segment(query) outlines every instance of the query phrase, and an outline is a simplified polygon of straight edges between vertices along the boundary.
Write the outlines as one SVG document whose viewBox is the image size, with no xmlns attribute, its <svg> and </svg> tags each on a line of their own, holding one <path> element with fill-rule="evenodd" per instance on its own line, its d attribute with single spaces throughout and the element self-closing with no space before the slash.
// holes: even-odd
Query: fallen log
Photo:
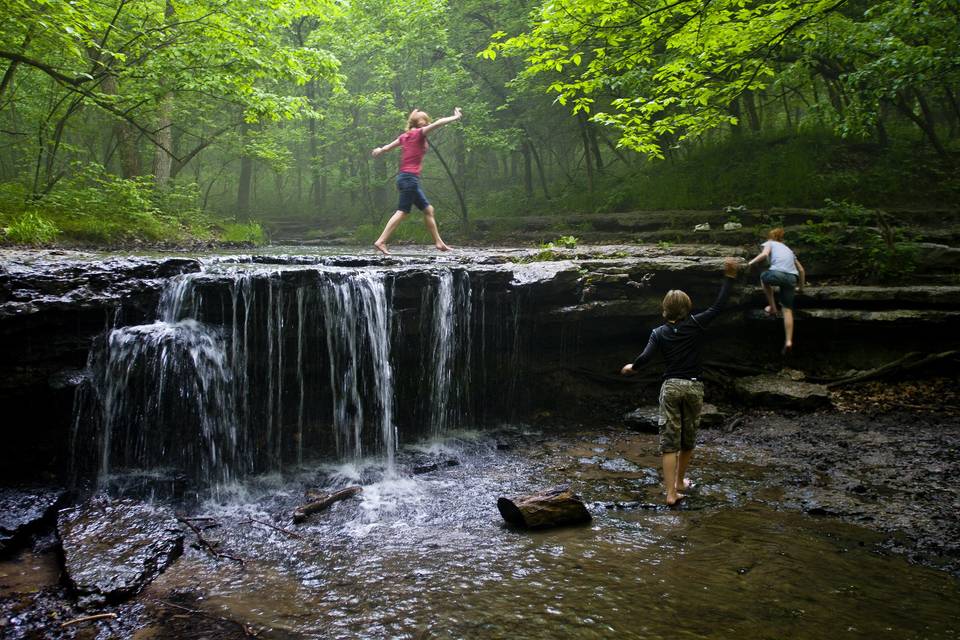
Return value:
<svg viewBox="0 0 960 640">
<path fill-rule="evenodd" d="M 592 518 L 589 512 L 579 496 L 575 494 L 566 485 L 547 490 L 543 493 L 512 498 L 500 497 L 497 502 L 498 510 L 505 521 L 512 525 L 531 529 L 551 527 L 589 522 Z"/>
<path fill-rule="evenodd" d="M 361 486 L 351 486 L 336 492 L 328 494 L 321 494 L 311 493 L 307 495 L 314 501 L 297 507 L 294 511 L 293 516 L 293 522 L 298 524 L 307 520 L 310 515 L 324 510 L 334 503 L 351 497 L 364 491 Z"/>
</svg>

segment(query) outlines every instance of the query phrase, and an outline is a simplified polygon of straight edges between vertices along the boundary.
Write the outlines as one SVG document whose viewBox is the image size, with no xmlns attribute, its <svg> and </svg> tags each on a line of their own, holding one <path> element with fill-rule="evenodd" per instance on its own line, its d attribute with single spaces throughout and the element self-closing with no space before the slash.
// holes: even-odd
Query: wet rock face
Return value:
<svg viewBox="0 0 960 640">
<path fill-rule="evenodd" d="M 62 544 L 66 575 L 77 596 L 80 606 L 88 607 L 117 602 L 134 595 L 155 578 L 182 553 L 184 534 L 171 510 L 128 500 L 111 500 L 103 498 L 95 498 L 77 507 L 60 511 L 57 527 Z"/>
<path fill-rule="evenodd" d="M 734 386 L 737 392 L 745 402 L 754 405 L 765 406 L 780 409 L 807 410 L 829 407 L 831 403 L 830 395 L 825 386 L 792 379 L 786 376 L 765 374 L 761 375 L 737 379 Z"/>
<path fill-rule="evenodd" d="M 0 557 L 20 547 L 28 542 L 31 534 L 41 529 L 47 524 L 52 524 L 57 506 L 61 504 L 66 495 L 64 490 L 52 488 L 35 488 L 31 489 L 3 488 L 0 491 Z"/>
</svg>

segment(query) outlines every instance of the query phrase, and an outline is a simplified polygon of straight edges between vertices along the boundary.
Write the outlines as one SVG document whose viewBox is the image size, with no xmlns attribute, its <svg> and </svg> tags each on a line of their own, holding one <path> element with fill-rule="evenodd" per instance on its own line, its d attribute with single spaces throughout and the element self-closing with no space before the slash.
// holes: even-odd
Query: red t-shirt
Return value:
<svg viewBox="0 0 960 640">
<path fill-rule="evenodd" d="M 428 147 L 427 139 L 421 128 L 414 128 L 400 135 L 397 139 L 401 147 L 401 156 L 399 170 L 402 173 L 408 173 L 420 175 L 422 161 Z"/>
</svg>

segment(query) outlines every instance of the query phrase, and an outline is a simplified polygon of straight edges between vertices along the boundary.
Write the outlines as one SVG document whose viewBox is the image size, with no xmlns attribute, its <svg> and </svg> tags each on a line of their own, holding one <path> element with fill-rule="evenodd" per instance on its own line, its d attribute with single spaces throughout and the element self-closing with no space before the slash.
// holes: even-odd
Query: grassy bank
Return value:
<svg viewBox="0 0 960 640">
<path fill-rule="evenodd" d="M 57 185 L 48 194 L 33 197 L 23 183 L 11 182 L 0 184 L 0 239 L 4 244 L 38 246 L 74 246 L 107 247 L 133 245 L 188 245 L 200 243 L 240 243 L 263 244 L 267 238 L 259 223 L 222 220 L 200 210 L 197 204 L 201 199 L 194 184 L 176 185 L 157 190 L 149 178 L 124 179 L 100 172 L 97 167 L 90 167 L 76 176 Z"/>
</svg>

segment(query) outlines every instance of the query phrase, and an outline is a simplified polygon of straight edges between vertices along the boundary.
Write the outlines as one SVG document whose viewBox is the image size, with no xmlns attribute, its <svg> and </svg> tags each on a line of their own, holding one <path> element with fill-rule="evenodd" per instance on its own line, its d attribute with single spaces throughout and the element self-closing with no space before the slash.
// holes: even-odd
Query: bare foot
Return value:
<svg viewBox="0 0 960 640">
<path fill-rule="evenodd" d="M 784 344 L 781 354 L 785 356 L 790 355 L 792 352 L 792 343 L 789 342 Z"/>
<path fill-rule="evenodd" d="M 385 255 L 391 255 L 387 248 L 385 243 L 375 242 L 374 241 L 373 245 L 376 249 Z"/>
<path fill-rule="evenodd" d="M 443 252 L 450 251 L 452 248 L 444 243 L 440 242 L 435 245 L 436 249 Z"/>
<path fill-rule="evenodd" d="M 686 496 L 681 493 L 677 493 L 675 498 L 671 500 L 670 496 L 667 497 L 666 504 L 669 506 L 674 506 L 681 502 Z"/>
<path fill-rule="evenodd" d="M 688 478 L 684 478 L 682 482 L 678 483 L 677 488 L 678 493 L 683 490 L 687 490 L 694 486 L 692 482 Z"/>
</svg>

